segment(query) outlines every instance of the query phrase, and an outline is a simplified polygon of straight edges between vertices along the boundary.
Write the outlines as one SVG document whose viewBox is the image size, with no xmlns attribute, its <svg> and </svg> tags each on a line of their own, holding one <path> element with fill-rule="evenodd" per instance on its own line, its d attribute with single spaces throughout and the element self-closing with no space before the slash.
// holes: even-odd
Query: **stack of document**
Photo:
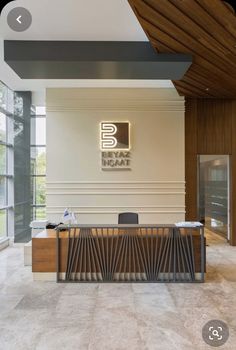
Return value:
<svg viewBox="0 0 236 350">
<path fill-rule="evenodd" d="M 175 223 L 175 226 L 180 227 L 199 227 L 203 226 L 203 224 L 199 222 L 195 221 L 197 222 L 193 221 L 183 221 L 185 222 L 181 222 Z"/>
</svg>

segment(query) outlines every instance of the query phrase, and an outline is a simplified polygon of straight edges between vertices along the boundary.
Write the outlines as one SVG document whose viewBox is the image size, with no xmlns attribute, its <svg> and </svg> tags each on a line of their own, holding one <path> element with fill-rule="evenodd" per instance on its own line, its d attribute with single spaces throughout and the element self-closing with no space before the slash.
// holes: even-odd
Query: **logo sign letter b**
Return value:
<svg viewBox="0 0 236 350">
<path fill-rule="evenodd" d="M 128 122 L 101 122 L 100 127 L 101 150 L 129 150 L 130 148 L 130 123 Z"/>
<path fill-rule="evenodd" d="M 102 149 L 112 149 L 116 147 L 117 145 L 117 139 L 112 135 L 115 135 L 117 132 L 117 126 L 111 123 L 101 123 L 101 145 Z"/>
</svg>

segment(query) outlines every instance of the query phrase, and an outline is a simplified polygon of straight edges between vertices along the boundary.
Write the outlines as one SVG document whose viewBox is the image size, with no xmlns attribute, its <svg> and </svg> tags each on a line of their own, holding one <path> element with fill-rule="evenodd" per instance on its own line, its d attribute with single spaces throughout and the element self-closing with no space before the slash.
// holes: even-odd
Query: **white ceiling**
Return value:
<svg viewBox="0 0 236 350">
<path fill-rule="evenodd" d="M 173 87 L 172 81 L 154 81 L 106 80 L 22 80 L 16 75 L 4 61 L 3 48 L 3 40 L 74 40 L 117 41 L 148 41 L 146 36 L 129 5 L 127 0 L 18 0 L 10 3 L 3 9 L 0 19 L 0 79 L 14 90 L 25 90 L 38 91 L 37 96 L 48 87 L 151 87 L 155 88 L 162 87 Z M 20 33 L 15 32 L 8 27 L 6 18 L 10 10 L 17 6 L 21 6 L 26 8 L 31 12 L 33 19 L 32 25 L 27 31 Z"/>
<path fill-rule="evenodd" d="M 127 0 L 18 0 L 10 3 L 3 9 L 0 29 L 4 39 L 24 40 L 92 40 L 141 41 L 148 40 L 129 5 Z M 25 7 L 31 12 L 33 19 L 32 25 L 26 32 L 20 33 L 13 32 L 8 26 L 6 21 L 6 17 L 10 9 L 19 6 Z"/>
</svg>

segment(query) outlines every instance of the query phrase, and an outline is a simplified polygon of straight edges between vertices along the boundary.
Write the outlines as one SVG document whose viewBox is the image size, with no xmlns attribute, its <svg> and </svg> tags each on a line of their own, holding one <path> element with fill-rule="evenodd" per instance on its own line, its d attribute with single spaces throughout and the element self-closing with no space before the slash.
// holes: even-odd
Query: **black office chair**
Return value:
<svg viewBox="0 0 236 350">
<path fill-rule="evenodd" d="M 133 213 L 128 212 L 124 213 L 120 213 L 118 217 L 118 224 L 138 224 L 139 222 L 138 218 L 138 214 L 137 213 Z"/>
</svg>

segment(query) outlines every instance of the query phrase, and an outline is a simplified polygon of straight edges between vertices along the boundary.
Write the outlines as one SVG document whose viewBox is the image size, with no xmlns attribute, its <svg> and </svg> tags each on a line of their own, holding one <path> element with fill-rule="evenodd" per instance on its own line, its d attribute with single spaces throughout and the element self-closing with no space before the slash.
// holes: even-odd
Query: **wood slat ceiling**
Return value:
<svg viewBox="0 0 236 350">
<path fill-rule="evenodd" d="M 221 0 L 128 0 L 139 21 L 152 44 L 159 53 L 187 53 L 193 55 L 193 63 L 181 81 L 172 81 L 180 94 L 188 97 L 229 98 L 236 98 L 236 15 L 232 6 Z"/>
</svg>

